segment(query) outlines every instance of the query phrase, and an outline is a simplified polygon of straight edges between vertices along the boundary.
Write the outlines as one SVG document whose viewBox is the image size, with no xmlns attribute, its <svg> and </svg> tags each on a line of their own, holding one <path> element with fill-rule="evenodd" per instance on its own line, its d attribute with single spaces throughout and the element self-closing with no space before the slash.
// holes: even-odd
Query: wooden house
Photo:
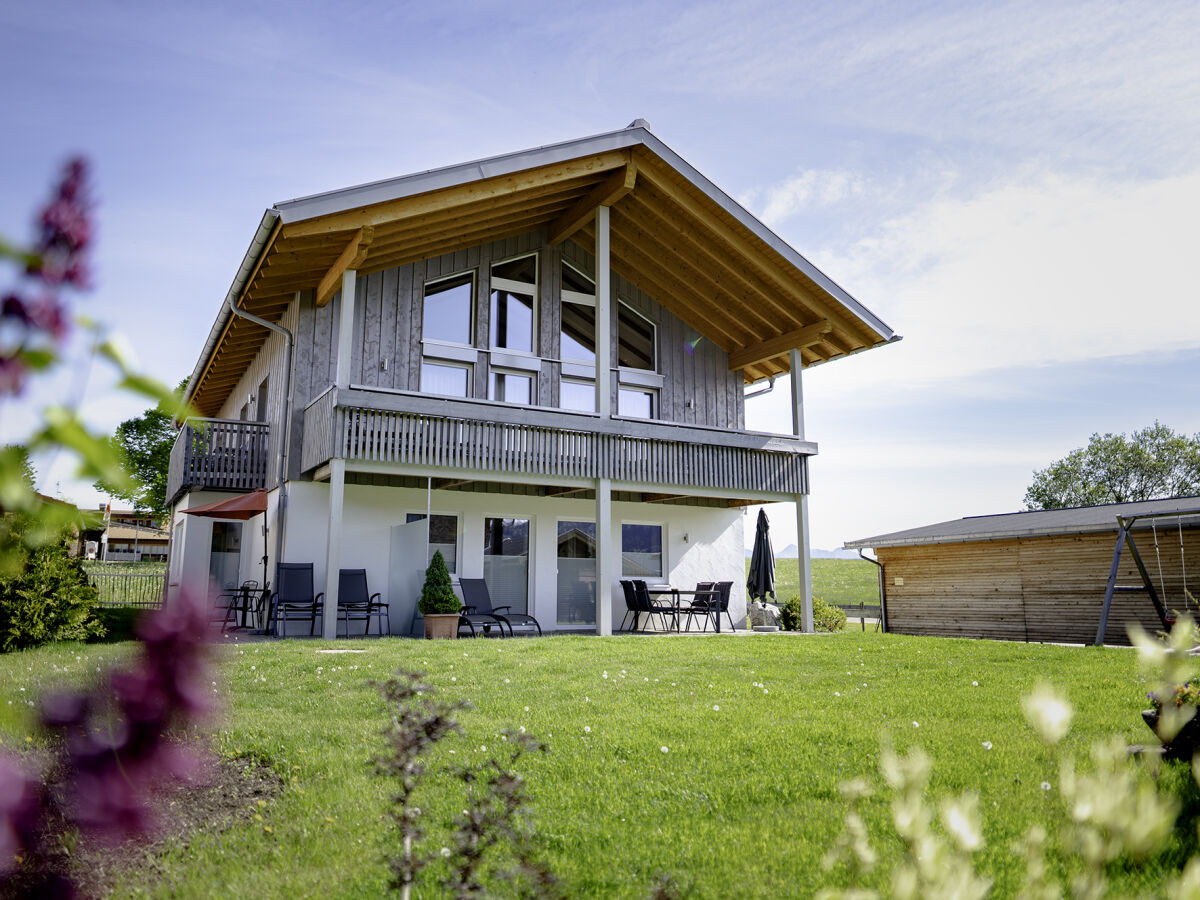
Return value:
<svg viewBox="0 0 1200 900">
<path fill-rule="evenodd" d="M 1185 593 L 1200 594 L 1200 498 L 1194 497 L 964 518 L 845 543 L 847 549 L 874 549 L 882 570 L 885 626 L 888 632 L 1042 642 L 1129 644 L 1126 627 L 1135 622 L 1154 633 L 1179 611 L 1198 612 Z"/>
<path fill-rule="evenodd" d="M 808 460 L 818 449 L 804 434 L 801 369 L 897 340 L 892 330 L 636 121 L 624 130 L 279 203 L 264 212 L 189 380 L 187 398 L 204 418 L 185 422 L 172 455 L 169 489 L 175 535 L 169 578 L 173 591 L 188 580 L 260 578 L 262 560 L 313 563 L 326 603 L 325 634 L 332 637 L 338 568 L 363 568 L 391 605 L 393 631 L 407 633 L 427 559 L 441 549 L 454 575 L 487 578 L 494 602 L 535 614 L 546 628 L 610 631 L 623 614 L 618 579 L 629 574 L 684 586 L 699 580 L 744 580 L 743 507 L 758 502 L 796 501 L 803 546 L 807 551 Z M 794 410 L 790 435 L 754 433 L 745 429 L 744 388 L 789 376 Z M 181 515 L 186 508 L 259 487 L 269 490 L 268 529 Z M 745 608 L 735 592 L 734 618 Z"/>
</svg>

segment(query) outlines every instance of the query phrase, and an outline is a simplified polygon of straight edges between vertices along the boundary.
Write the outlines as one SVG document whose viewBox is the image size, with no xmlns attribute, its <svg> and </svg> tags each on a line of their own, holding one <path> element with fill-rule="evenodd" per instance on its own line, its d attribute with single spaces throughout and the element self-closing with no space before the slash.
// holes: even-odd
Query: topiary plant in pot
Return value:
<svg viewBox="0 0 1200 900">
<path fill-rule="evenodd" d="M 435 553 L 426 573 L 426 577 L 418 605 L 418 609 L 424 618 L 425 638 L 456 638 L 461 603 L 453 591 L 449 572 L 440 550 Z"/>
</svg>

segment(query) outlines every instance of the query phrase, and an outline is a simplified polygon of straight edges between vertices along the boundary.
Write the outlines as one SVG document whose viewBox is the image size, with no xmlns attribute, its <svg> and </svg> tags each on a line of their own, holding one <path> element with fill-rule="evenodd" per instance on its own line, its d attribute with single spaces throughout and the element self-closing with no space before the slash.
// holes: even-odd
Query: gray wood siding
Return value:
<svg viewBox="0 0 1200 900">
<path fill-rule="evenodd" d="M 544 231 L 539 230 L 383 271 L 358 276 L 350 383 L 388 390 L 419 391 L 423 286 L 426 282 L 464 272 L 475 272 L 476 307 L 472 334 L 479 351 L 472 384 L 475 398 L 487 398 L 489 375 L 489 278 L 492 263 L 529 253 L 538 253 L 539 261 L 535 354 L 543 360 L 536 378 L 537 404 L 548 409 L 558 406 L 560 381 L 561 261 L 567 261 L 589 277 L 595 277 L 593 256 L 571 240 L 558 247 L 547 246 Z M 616 364 L 618 300 L 656 324 L 658 371 L 665 379 L 659 395 L 659 418 L 667 422 L 733 429 L 744 429 L 743 383 L 738 373 L 728 371 L 728 355 L 615 270 L 612 279 L 611 361 Z M 303 292 L 297 305 L 296 332 L 297 337 L 295 405 L 301 409 L 333 383 L 341 292 L 323 308 L 315 308 L 311 292 Z M 615 378 L 612 408 L 617 408 Z"/>
</svg>

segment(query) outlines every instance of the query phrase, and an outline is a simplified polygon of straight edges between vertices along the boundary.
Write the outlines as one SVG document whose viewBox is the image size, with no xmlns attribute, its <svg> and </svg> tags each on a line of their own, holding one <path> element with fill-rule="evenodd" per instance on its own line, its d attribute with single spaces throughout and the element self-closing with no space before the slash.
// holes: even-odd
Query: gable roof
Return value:
<svg viewBox="0 0 1200 900">
<path fill-rule="evenodd" d="M 318 303 L 327 302 L 346 267 L 369 273 L 542 228 L 553 243 L 568 237 L 590 250 L 594 242 L 591 214 L 597 205 L 611 203 L 611 258 L 613 268 L 730 355 L 732 364 L 749 383 L 789 371 L 788 350 L 800 346 L 805 367 L 900 339 L 893 330 L 656 137 L 640 119 L 621 130 L 277 203 L 265 212 L 189 382 L 188 398 L 204 414 L 213 414 L 252 361 L 267 330 L 229 312 L 230 302 L 268 321 L 278 321 L 297 291 L 318 288 Z"/>
<path fill-rule="evenodd" d="M 1116 532 L 1118 528 L 1117 519 L 1179 513 L 1185 527 L 1200 527 L 1200 496 L 1155 500 L 969 517 L 847 542 L 843 546 L 848 549 L 872 548 L 995 540 L 1064 534 Z M 1176 526 L 1172 518 L 1170 527 Z"/>
</svg>

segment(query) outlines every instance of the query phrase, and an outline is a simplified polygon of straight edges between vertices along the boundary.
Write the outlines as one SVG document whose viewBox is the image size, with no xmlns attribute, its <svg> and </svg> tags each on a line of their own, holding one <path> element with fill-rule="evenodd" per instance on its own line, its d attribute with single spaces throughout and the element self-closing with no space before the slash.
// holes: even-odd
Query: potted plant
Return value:
<svg viewBox="0 0 1200 900">
<path fill-rule="evenodd" d="M 1177 722 L 1172 724 L 1179 729 L 1170 739 L 1163 741 L 1162 751 L 1165 758 L 1190 760 L 1200 745 L 1200 716 L 1195 715 L 1200 701 L 1200 683 L 1189 681 L 1179 684 L 1175 684 L 1168 695 L 1162 698 L 1154 693 L 1147 694 L 1154 708 L 1143 711 L 1142 715 L 1145 722 L 1155 733 L 1159 735 L 1159 720 L 1165 703 L 1180 711 L 1189 706 L 1192 714 L 1181 726 Z"/>
<path fill-rule="evenodd" d="M 426 573 L 426 577 L 418 604 L 418 608 L 424 618 L 425 638 L 444 638 L 453 639 L 457 637 L 459 614 L 461 603 L 453 591 L 449 572 L 440 550 L 435 553 Z"/>
</svg>

